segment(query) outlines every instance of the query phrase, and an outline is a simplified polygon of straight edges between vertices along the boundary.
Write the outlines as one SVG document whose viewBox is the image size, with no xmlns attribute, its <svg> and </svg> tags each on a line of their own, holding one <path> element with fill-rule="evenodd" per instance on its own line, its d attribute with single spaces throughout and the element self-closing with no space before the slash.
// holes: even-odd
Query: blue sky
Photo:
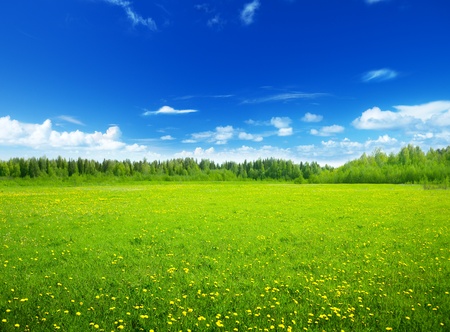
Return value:
<svg viewBox="0 0 450 332">
<path fill-rule="evenodd" d="M 0 159 L 37 156 L 99 159 L 163 160 L 182 157 L 205 158 L 221 162 L 228 160 L 240 161 L 274 157 L 297 161 L 315 161 L 336 166 L 379 148 L 388 153 L 397 151 L 406 144 L 415 144 L 426 150 L 450 145 L 450 4 L 447 0 L 203 0 L 196 1 L 142 0 L 17 0 L 1 2 L 0 8 Z"/>
</svg>

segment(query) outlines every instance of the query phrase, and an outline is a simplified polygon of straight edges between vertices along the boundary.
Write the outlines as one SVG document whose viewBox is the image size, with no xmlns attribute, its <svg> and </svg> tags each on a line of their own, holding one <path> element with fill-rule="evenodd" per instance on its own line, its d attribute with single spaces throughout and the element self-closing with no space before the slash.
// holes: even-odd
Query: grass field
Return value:
<svg viewBox="0 0 450 332">
<path fill-rule="evenodd" d="M 49 187 L 0 187 L 0 331 L 205 331 L 450 331 L 450 192 L 446 190 L 423 190 L 420 186 L 382 185 L 305 185 L 249 183 L 158 184 L 53 188 Z"/>
</svg>

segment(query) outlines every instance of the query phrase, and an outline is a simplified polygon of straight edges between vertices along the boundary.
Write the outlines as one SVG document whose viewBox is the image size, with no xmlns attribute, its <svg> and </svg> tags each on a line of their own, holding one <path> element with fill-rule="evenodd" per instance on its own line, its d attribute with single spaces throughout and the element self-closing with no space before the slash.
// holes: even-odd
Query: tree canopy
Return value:
<svg viewBox="0 0 450 332">
<path fill-rule="evenodd" d="M 121 161 L 105 159 L 101 162 L 81 158 L 68 160 L 64 158 L 49 159 L 45 157 L 35 158 L 13 158 L 6 161 L 0 161 L 0 179 L 31 178 L 66 179 L 77 177 L 93 178 L 97 177 L 128 178 L 136 180 L 158 180 L 162 181 L 185 180 L 207 181 L 252 180 L 293 181 L 297 183 L 442 183 L 449 181 L 450 173 L 450 146 L 442 149 L 431 149 L 425 153 L 418 147 L 410 145 L 404 147 L 396 154 L 392 153 L 388 155 L 378 148 L 370 155 L 364 154 L 359 158 L 348 162 L 341 167 L 321 166 L 316 162 L 305 162 L 295 163 L 289 160 L 271 158 L 239 163 L 231 161 L 218 164 L 211 160 L 205 159 L 198 161 L 192 158 L 183 158 L 160 161 L 135 161 L 125 160 Z"/>
</svg>

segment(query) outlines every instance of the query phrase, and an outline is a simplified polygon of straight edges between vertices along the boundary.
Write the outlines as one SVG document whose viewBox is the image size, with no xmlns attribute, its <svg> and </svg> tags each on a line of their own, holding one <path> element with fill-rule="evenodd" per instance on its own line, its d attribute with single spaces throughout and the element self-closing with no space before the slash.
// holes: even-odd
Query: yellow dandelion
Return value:
<svg viewBox="0 0 450 332">
<path fill-rule="evenodd" d="M 79 316 L 81 315 L 81 312 L 76 312 L 76 315 Z"/>
<path fill-rule="evenodd" d="M 216 323 L 217 326 L 219 327 L 223 327 L 224 325 L 221 320 L 218 320 Z"/>
<path fill-rule="evenodd" d="M 387 332 L 388 331 L 392 331 L 394 329 L 391 327 L 386 327 Z"/>
</svg>

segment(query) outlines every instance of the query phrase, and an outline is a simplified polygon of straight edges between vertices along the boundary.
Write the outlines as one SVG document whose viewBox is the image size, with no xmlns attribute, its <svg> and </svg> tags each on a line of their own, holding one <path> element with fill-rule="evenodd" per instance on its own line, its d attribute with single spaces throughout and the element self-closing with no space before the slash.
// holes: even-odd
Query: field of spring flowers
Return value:
<svg viewBox="0 0 450 332">
<path fill-rule="evenodd" d="M 446 190 L 424 190 L 418 186 L 372 185 L 303 185 L 251 183 L 156 184 L 53 188 L 47 187 L 0 187 L 0 331 L 378 331 L 450 331 L 450 192 Z"/>
</svg>

